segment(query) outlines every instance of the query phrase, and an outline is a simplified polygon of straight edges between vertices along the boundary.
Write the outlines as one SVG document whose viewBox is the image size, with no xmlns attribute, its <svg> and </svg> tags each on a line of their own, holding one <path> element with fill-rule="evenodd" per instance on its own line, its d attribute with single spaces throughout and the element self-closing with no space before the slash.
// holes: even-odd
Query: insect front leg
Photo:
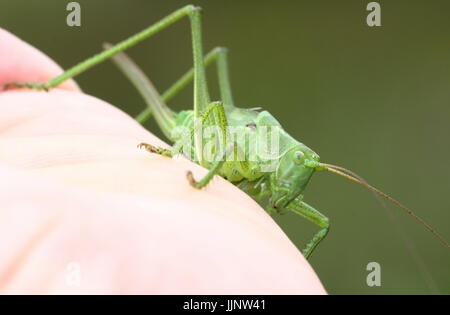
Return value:
<svg viewBox="0 0 450 315">
<path fill-rule="evenodd" d="M 152 153 L 158 154 L 167 157 L 173 157 L 173 154 L 171 150 L 156 146 L 146 143 L 140 143 L 138 146 L 139 149 L 143 148 L 144 149 L 149 152 Z"/>
<path fill-rule="evenodd" d="M 314 236 L 312 240 L 308 243 L 302 252 L 304 256 L 308 259 L 311 255 L 314 250 L 318 245 L 326 236 L 329 230 L 329 219 L 311 206 L 304 202 L 298 199 L 291 201 L 286 208 L 291 211 L 304 217 L 317 225 L 321 228 Z"/>
</svg>

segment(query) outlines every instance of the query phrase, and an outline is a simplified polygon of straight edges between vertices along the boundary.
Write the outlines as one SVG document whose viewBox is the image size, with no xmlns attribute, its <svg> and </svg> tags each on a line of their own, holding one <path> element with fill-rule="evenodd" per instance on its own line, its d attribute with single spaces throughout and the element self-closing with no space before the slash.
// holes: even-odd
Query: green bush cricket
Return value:
<svg viewBox="0 0 450 315">
<path fill-rule="evenodd" d="M 329 220 L 317 210 L 303 201 L 303 193 L 314 171 L 327 171 L 339 175 L 364 186 L 374 193 L 394 203 L 424 226 L 432 233 L 449 249 L 449 243 L 426 222 L 396 200 L 370 185 L 358 175 L 342 167 L 320 162 L 319 157 L 315 152 L 286 133 L 280 124 L 270 113 L 256 109 L 244 109 L 235 107 L 231 91 L 227 62 L 227 49 L 217 47 L 204 57 L 203 52 L 201 26 L 201 10 L 197 7 L 189 5 L 176 11 L 139 33 L 115 45 L 105 45 L 106 50 L 69 69 L 61 75 L 45 83 L 29 82 L 14 82 L 7 84 L 5 88 L 14 86 L 47 91 L 72 78 L 98 64 L 111 58 L 137 88 L 144 98 L 149 107 L 136 118 L 141 124 L 153 115 L 165 136 L 176 144 L 170 150 L 143 143 L 139 146 L 151 152 L 170 157 L 182 152 L 210 171 L 197 182 L 189 171 L 187 177 L 192 186 L 199 189 L 205 187 L 215 175 L 220 175 L 234 184 L 253 198 L 269 213 L 291 211 L 300 215 L 318 225 L 320 229 L 302 251 L 305 257 L 309 258 L 316 247 L 325 237 L 329 230 Z M 184 17 L 188 17 L 191 23 L 193 54 L 193 68 L 189 71 L 161 96 L 152 85 L 150 81 L 123 52 L 171 25 Z M 194 109 L 175 113 L 165 104 L 191 81 L 194 81 Z M 248 149 L 252 144 L 269 141 L 276 132 L 277 155 L 269 160 L 275 167 L 267 169 L 267 161 L 259 157 L 251 158 L 253 151 Z M 221 97 L 221 102 L 211 102 L 207 85 L 205 68 L 213 62 L 217 64 L 219 86 Z M 205 141 L 203 134 L 205 127 L 213 127 L 216 132 L 213 138 L 216 144 L 211 147 L 212 159 L 205 159 Z M 230 142 L 230 126 L 240 130 L 241 136 L 237 141 L 232 137 Z M 180 128 L 188 131 L 188 137 L 181 137 Z M 261 138 L 260 133 L 261 129 L 269 132 Z M 236 159 L 236 154 L 244 157 Z M 235 158 L 226 159 L 230 155 Z M 185 151 L 187 143 L 189 150 Z"/>
</svg>

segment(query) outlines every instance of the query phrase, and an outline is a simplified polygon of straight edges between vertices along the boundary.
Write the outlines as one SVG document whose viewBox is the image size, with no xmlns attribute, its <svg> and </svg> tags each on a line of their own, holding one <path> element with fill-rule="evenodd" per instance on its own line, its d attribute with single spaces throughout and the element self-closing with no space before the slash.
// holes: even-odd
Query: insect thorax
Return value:
<svg viewBox="0 0 450 315">
<path fill-rule="evenodd" d="M 225 108 L 228 126 L 226 130 L 227 136 L 225 153 L 222 149 L 223 143 L 220 133 L 221 129 L 216 127 L 213 120 L 203 122 L 201 127 L 203 144 L 203 158 L 207 166 L 212 166 L 219 158 L 226 159 L 219 172 L 221 176 L 234 183 L 245 179 L 253 181 L 258 179 L 269 173 L 276 172 L 281 156 L 292 147 L 302 145 L 285 132 L 279 123 L 269 112 L 250 109 L 234 108 Z M 179 146 L 184 146 L 183 154 L 193 161 L 198 162 L 198 153 L 194 143 L 194 110 L 178 112 L 172 140 Z"/>
</svg>

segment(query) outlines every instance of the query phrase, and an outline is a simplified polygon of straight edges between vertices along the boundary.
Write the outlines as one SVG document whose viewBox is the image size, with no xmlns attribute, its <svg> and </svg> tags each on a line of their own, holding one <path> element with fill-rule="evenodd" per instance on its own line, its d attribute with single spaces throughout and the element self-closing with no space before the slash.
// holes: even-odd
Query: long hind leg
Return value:
<svg viewBox="0 0 450 315">
<path fill-rule="evenodd" d="M 216 47 L 207 54 L 204 58 L 205 67 L 207 67 L 215 61 L 217 65 L 217 73 L 219 81 L 219 91 L 225 108 L 234 106 L 228 68 L 228 50 L 223 47 Z M 167 103 L 192 81 L 194 77 L 194 68 L 192 68 L 184 74 L 161 95 L 161 98 L 164 103 Z M 139 123 L 143 123 L 151 117 L 152 113 L 151 108 L 146 108 L 135 118 Z M 112 58 L 123 72 L 123 67 L 120 66 L 120 60 L 116 60 L 116 56 Z"/>
<path fill-rule="evenodd" d="M 148 78 L 134 62 L 125 53 L 119 53 L 113 57 L 113 61 L 126 76 L 127 76 L 140 92 L 149 107 L 149 110 L 154 112 L 156 120 L 163 131 L 171 132 L 173 125 L 172 119 L 175 119 L 173 113 L 164 102 L 154 86 Z M 225 135 L 227 123 L 226 116 L 222 103 L 212 103 L 202 114 L 201 119 L 203 125 L 212 114 L 216 114 L 219 118 L 221 134 Z M 217 159 L 216 163 L 212 164 L 209 174 L 197 183 L 193 177 L 192 173 L 188 173 L 189 182 L 195 187 L 200 188 L 206 186 L 213 177 L 220 169 L 222 165 L 221 159 Z M 178 143 L 175 144 L 174 148 L 170 150 L 144 143 L 140 143 L 137 147 L 146 149 L 148 152 L 162 155 L 167 157 L 171 157 L 179 152 Z M 222 75 L 224 63 L 220 67 L 219 76 Z M 216 50 L 218 55 L 223 54 L 223 49 Z M 191 139 L 195 130 L 191 130 Z M 192 79 L 193 73 L 189 79 L 188 81 Z M 104 45 L 108 48 L 108 44 Z"/>
<path fill-rule="evenodd" d="M 164 134 L 168 139 L 172 140 L 172 131 L 176 124 L 176 114 L 167 106 L 159 93 L 150 80 L 138 66 L 125 53 L 121 52 L 112 57 L 112 60 L 122 73 L 127 77 L 140 93 L 144 100 L 147 106 L 147 110 L 149 114 L 153 114 L 158 125 Z M 109 49 L 112 46 L 109 44 L 104 44 L 104 47 Z"/>
<path fill-rule="evenodd" d="M 44 83 L 30 82 L 12 82 L 5 85 L 6 88 L 12 86 L 37 89 L 46 91 L 55 87 L 67 80 L 73 78 L 96 65 L 109 59 L 113 56 L 127 49 L 156 34 L 186 16 L 188 17 L 191 23 L 192 44 L 194 64 L 194 111 L 198 117 L 202 111 L 204 111 L 210 102 L 209 95 L 207 87 L 205 71 L 203 61 L 202 34 L 201 33 L 201 13 L 199 8 L 192 5 L 187 5 L 164 18 L 144 30 L 104 51 L 74 66 L 59 76 Z"/>
</svg>

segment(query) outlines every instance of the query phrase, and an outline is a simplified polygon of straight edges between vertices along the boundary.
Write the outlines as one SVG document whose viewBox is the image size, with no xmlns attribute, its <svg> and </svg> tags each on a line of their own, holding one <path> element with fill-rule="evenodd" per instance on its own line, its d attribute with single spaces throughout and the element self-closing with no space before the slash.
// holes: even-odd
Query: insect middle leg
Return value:
<svg viewBox="0 0 450 315">
<path fill-rule="evenodd" d="M 317 225 L 321 228 L 314 236 L 312 240 L 308 243 L 302 252 L 304 256 L 308 259 L 311 255 L 314 250 L 318 245 L 326 236 L 329 230 L 329 219 L 311 206 L 300 200 L 296 199 L 287 205 L 287 209 L 304 217 Z"/>
</svg>

